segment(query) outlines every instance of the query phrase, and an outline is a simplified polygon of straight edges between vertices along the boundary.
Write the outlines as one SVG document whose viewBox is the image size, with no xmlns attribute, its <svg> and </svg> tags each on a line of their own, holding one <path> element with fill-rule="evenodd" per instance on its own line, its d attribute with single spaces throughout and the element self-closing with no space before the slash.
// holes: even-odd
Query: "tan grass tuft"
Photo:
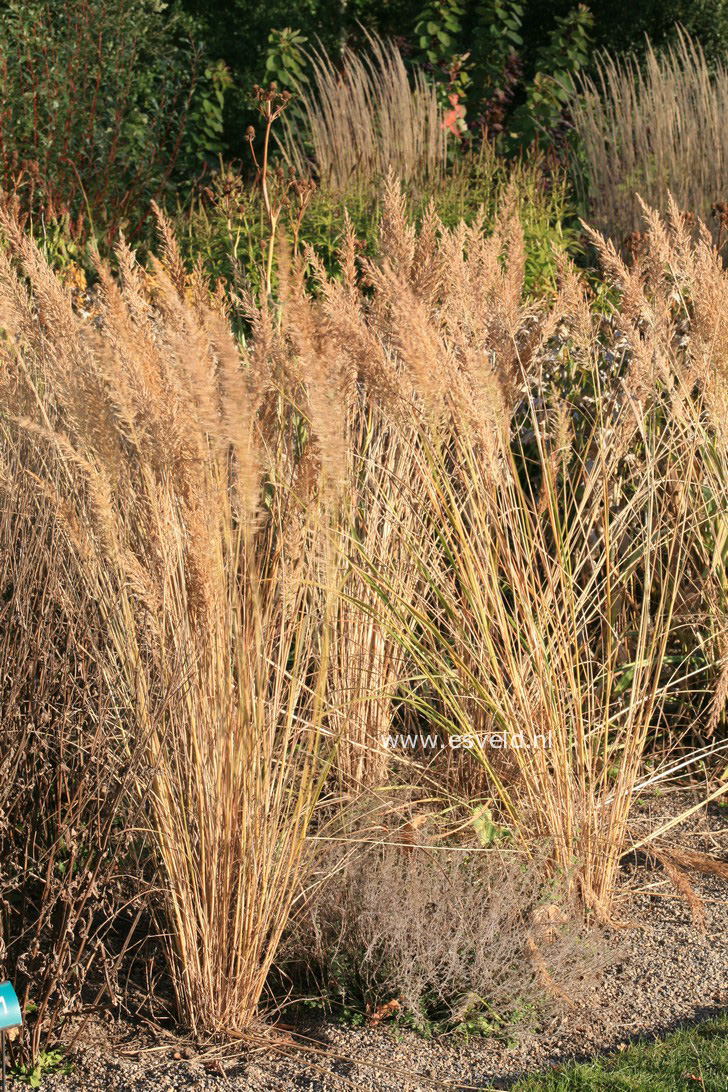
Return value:
<svg viewBox="0 0 728 1092">
<path fill-rule="evenodd" d="M 296 455 L 279 440 L 291 434 L 292 406 L 271 387 L 273 369 L 252 382 L 256 353 L 268 359 L 274 335 L 264 313 L 257 322 L 264 342 L 242 351 L 217 310 L 206 305 L 200 285 L 190 302 L 173 236 L 162 219 L 167 263 L 158 264 L 151 282 L 139 271 L 129 250 L 120 247 L 121 285 L 100 265 L 102 307 L 99 332 L 73 315 L 62 286 L 32 244 L 3 220 L 10 256 L 0 264 L 0 304 L 6 324 L 0 390 L 4 454 L 22 467 L 28 505 L 48 506 L 67 555 L 66 596 L 71 602 L 82 591 L 95 605 L 101 630 L 93 651 L 119 719 L 115 761 L 121 765 L 141 744 L 148 775 L 136 781 L 161 879 L 172 976 L 181 1018 L 197 1031 L 242 1032 L 251 1023 L 296 889 L 305 835 L 325 767 L 322 732 L 331 612 L 325 571 L 315 549 L 289 554 L 281 532 L 291 500 L 286 489 Z M 313 505 L 305 517 L 303 533 L 310 541 L 320 511 Z M 33 305 L 13 260 L 32 285 Z M 277 416 L 265 415 L 272 396 L 277 400 Z"/>
<path fill-rule="evenodd" d="M 353 181 L 382 179 L 389 169 L 403 179 L 439 177 L 447 166 L 448 129 L 444 126 L 435 88 L 417 68 L 412 78 L 397 45 L 367 32 L 367 51 L 360 53 L 348 48 L 344 50 L 339 68 L 323 48 L 313 51 L 310 56 L 313 73 L 311 88 L 298 89 L 308 137 L 312 142 L 317 174 L 321 183 L 335 190 L 344 190 Z M 303 135 L 287 114 L 283 118 L 285 134 L 281 144 L 284 154 L 300 175 L 308 173 Z"/>
<path fill-rule="evenodd" d="M 641 212 L 636 194 L 641 194 L 651 207 L 668 212 L 668 193 L 672 191 L 681 209 L 687 209 L 707 223 L 711 223 L 711 205 L 725 200 L 728 189 L 728 139 L 725 122 L 728 105 L 728 71 L 722 62 L 710 70 L 698 42 L 680 29 L 676 46 L 657 54 L 649 43 L 644 67 L 636 57 L 617 58 L 604 53 L 597 63 L 596 76 L 584 76 L 572 104 L 573 121 L 586 159 L 585 195 L 593 222 L 620 243 L 640 228 Z"/>
</svg>

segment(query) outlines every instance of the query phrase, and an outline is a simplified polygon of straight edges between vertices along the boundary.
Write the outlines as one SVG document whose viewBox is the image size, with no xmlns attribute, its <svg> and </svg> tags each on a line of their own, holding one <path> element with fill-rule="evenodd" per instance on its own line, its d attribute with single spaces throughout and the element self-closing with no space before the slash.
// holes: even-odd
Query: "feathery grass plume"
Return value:
<svg viewBox="0 0 728 1092">
<path fill-rule="evenodd" d="M 553 317 L 540 316 L 522 301 L 523 265 L 517 222 L 507 209 L 489 239 L 463 228 L 442 234 L 436 245 L 442 260 L 437 297 L 421 300 L 411 284 L 412 240 L 395 205 L 393 233 L 382 260 L 367 267 L 374 293 L 361 318 L 373 323 L 397 370 L 408 378 L 413 439 L 410 482 L 399 481 L 398 507 L 419 512 L 419 522 L 403 526 L 396 571 L 358 542 L 362 568 L 389 615 L 387 627 L 430 692 L 418 691 L 414 711 L 471 745 L 518 836 L 528 845 L 535 831 L 552 842 L 556 866 L 575 880 L 585 904 L 608 914 L 632 799 L 646 744 L 688 678 L 691 631 L 683 609 L 703 573 L 695 565 L 711 523 L 704 487 L 714 474 L 714 447 L 719 430 L 706 407 L 709 388 L 694 390 L 695 368 L 680 348 L 674 322 L 674 284 L 663 259 L 716 262 L 704 239 L 695 250 L 676 229 L 651 223 L 655 251 L 649 281 L 637 280 L 605 243 L 604 256 L 623 281 L 627 323 L 634 322 L 633 361 L 623 386 L 600 390 L 598 329 L 580 303 L 572 347 L 583 373 L 592 372 L 597 396 L 591 421 L 577 433 L 558 404 L 555 430 L 542 420 L 533 394 L 540 343 L 554 331 Z M 497 752 L 476 737 L 495 733 L 499 749 L 507 739 L 523 741 L 522 730 L 534 737 L 508 752 L 518 776 L 506 784 Z M 533 438 L 528 449 L 510 436 L 518 403 L 525 407 Z M 421 578 L 402 592 L 402 553 Z M 579 298 L 572 274 L 560 301 Z"/>
<path fill-rule="evenodd" d="M 467 419 L 483 439 L 484 455 L 494 475 L 498 475 L 514 391 L 515 345 L 528 354 L 531 331 L 524 335 L 532 309 L 519 305 L 523 274 L 522 247 L 508 201 L 491 239 L 484 239 L 478 227 L 446 232 L 431 212 L 419 237 L 409 224 L 399 184 L 390 174 L 384 187 L 380 261 L 363 263 L 371 294 L 370 298 L 351 280 L 344 286 L 318 268 L 321 303 L 329 336 L 341 356 L 350 358 L 356 375 L 356 398 L 351 402 L 346 445 L 350 453 L 343 539 L 338 554 L 345 561 L 343 590 L 332 660 L 332 705 L 345 707 L 349 721 L 343 728 L 336 762 L 347 786 L 371 784 L 384 777 L 388 757 L 381 741 L 391 732 L 394 696 L 406 689 L 409 657 L 400 642 L 393 640 L 380 605 L 381 589 L 361 564 L 362 554 L 376 573 L 387 572 L 399 599 L 412 603 L 422 594 L 423 572 L 439 562 L 437 549 L 425 531 L 422 506 L 428 498 L 418 482 L 426 456 L 419 434 L 422 421 L 452 419 L 454 411 Z M 484 363 L 477 346 L 489 336 L 494 344 L 509 343 L 496 376 L 489 356 Z M 504 274 L 500 258 L 507 253 L 510 267 Z"/>
<path fill-rule="evenodd" d="M 666 213 L 668 192 L 672 192 L 680 206 L 710 222 L 711 206 L 725 200 L 728 184 L 728 138 L 725 121 L 728 104 L 728 70 L 722 62 L 709 69 L 699 44 L 679 29 L 677 45 L 656 55 L 649 42 L 644 68 L 636 57 L 616 58 L 605 53 L 597 62 L 596 76 L 581 75 L 571 107 L 573 121 L 585 159 L 585 172 L 580 181 L 591 221 L 621 244 L 639 228 L 642 217 L 636 194 L 641 194 L 650 206 Z"/>
<path fill-rule="evenodd" d="M 284 136 L 279 142 L 283 154 L 302 177 L 308 173 L 308 145 L 312 147 L 317 175 L 322 185 L 341 192 L 354 180 L 375 181 L 391 170 L 404 179 L 438 178 L 447 166 L 448 129 L 444 124 L 435 89 L 418 67 L 411 76 L 397 45 L 366 32 L 367 52 L 361 53 L 348 48 L 344 49 L 339 68 L 323 48 L 311 52 L 312 79 L 309 87 L 298 89 L 298 97 L 305 120 L 303 126 L 292 122 L 288 114 L 283 117 Z"/>
<path fill-rule="evenodd" d="M 702 531 L 691 536 L 688 574 L 693 586 L 683 608 L 689 633 L 691 618 L 711 631 L 710 639 L 697 630 L 689 636 L 704 662 L 713 691 L 705 733 L 711 736 L 725 705 L 724 656 L 728 586 L 728 331 L 728 279 L 705 225 L 697 224 L 697 242 L 693 242 L 691 230 L 672 195 L 667 195 L 668 214 L 664 222 L 642 203 L 647 227 L 645 254 L 639 269 L 629 271 L 627 278 L 620 277 L 622 333 L 633 359 L 624 381 L 630 396 L 644 403 L 649 390 L 653 403 L 657 394 L 663 400 L 666 421 L 694 431 L 700 445 L 699 486 L 694 509 L 704 520 Z M 591 236 L 608 270 L 614 266 L 614 249 L 595 231 Z M 695 701 L 687 703 L 690 720 L 700 723 Z M 692 690 L 701 690 L 700 680 L 693 679 Z"/>
<path fill-rule="evenodd" d="M 331 547 L 339 591 L 332 621 L 328 689 L 330 720 L 338 742 L 335 763 L 342 788 L 351 791 L 384 779 L 388 757 L 380 740 L 391 731 L 393 698 L 403 681 L 404 664 L 401 647 L 390 640 L 376 613 L 377 596 L 353 561 L 349 530 L 379 556 L 391 558 L 399 540 L 394 530 L 412 515 L 398 507 L 396 481 L 409 473 L 411 433 L 401 431 L 394 408 L 402 396 L 391 363 L 376 334 L 363 320 L 363 302 L 355 262 L 351 224 L 341 247 L 342 264 L 349 271 L 343 283 L 328 276 L 312 252 L 306 258 L 317 280 L 318 290 L 314 299 L 285 277 L 281 333 L 291 349 L 298 405 L 309 437 L 305 454 L 320 466 L 319 495 L 334 514 Z M 410 565 L 400 572 L 403 590 L 419 577 Z M 374 486 L 383 476 L 393 487 L 389 494 Z M 365 601 L 369 609 L 363 612 L 359 602 Z"/>
<path fill-rule="evenodd" d="M 154 269 L 150 294 L 128 248 L 120 248 L 121 287 L 101 264 L 102 310 L 98 332 L 73 315 L 64 290 L 32 243 L 5 218 L 2 227 L 10 251 L 0 257 L 0 310 L 6 335 L 2 345 L 2 441 L 5 457 L 17 460 L 25 490 L 42 497 L 68 557 L 64 580 L 94 603 L 100 634 L 93 650 L 116 716 L 116 762 L 124 763 L 142 740 L 148 778 L 137 778 L 162 883 L 171 971 L 181 1018 L 197 1031 L 242 1032 L 251 1022 L 297 886 L 305 835 L 326 765 L 322 736 L 331 608 L 325 570 L 314 549 L 290 553 L 284 533 L 292 463 L 290 407 L 268 373 L 252 368 L 267 346 L 242 351 L 219 314 L 196 295 L 191 304 L 163 262 Z M 303 514 L 301 533 L 315 543 L 321 511 L 312 503 Z"/>
</svg>

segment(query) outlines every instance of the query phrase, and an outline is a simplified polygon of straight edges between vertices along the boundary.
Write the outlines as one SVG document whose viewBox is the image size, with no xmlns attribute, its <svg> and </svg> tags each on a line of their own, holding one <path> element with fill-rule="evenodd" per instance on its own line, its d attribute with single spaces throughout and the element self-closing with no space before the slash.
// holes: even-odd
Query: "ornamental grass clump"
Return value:
<svg viewBox="0 0 728 1092">
<path fill-rule="evenodd" d="M 71 613 L 76 602 L 92 610 L 94 640 L 87 642 L 114 716 L 107 747 L 120 770 L 142 751 L 143 762 L 128 796 L 128 816 L 142 803 L 146 835 L 158 870 L 170 970 L 181 1020 L 197 1031 L 241 1032 L 250 1025 L 296 888 L 305 836 L 326 763 L 322 732 L 330 625 L 325 550 L 318 550 L 324 508 L 300 505 L 296 491 L 314 463 L 297 461 L 289 439 L 293 410 L 279 390 L 264 348 L 268 318 L 258 314 L 259 336 L 244 350 L 231 335 L 222 304 L 199 279 L 186 277 L 164 220 L 165 260 L 148 276 L 123 242 L 118 249 L 119 281 L 99 262 L 101 308 L 98 323 L 84 322 L 73 313 L 66 293 L 32 242 L 6 217 L 1 224 L 6 245 L 0 257 L 0 303 L 3 331 L 0 395 L 3 459 L 24 490 L 26 507 L 50 518 L 66 563 L 60 590 Z"/>
<path fill-rule="evenodd" d="M 346 798 L 393 783 L 393 773 L 424 785 L 421 766 L 395 762 L 384 739 L 406 726 L 439 735 L 442 751 L 466 754 L 482 773 L 476 781 L 454 776 L 453 762 L 429 765 L 427 788 L 444 806 L 492 816 L 493 829 L 547 869 L 565 897 L 608 918 L 648 748 L 659 777 L 682 740 L 672 726 L 687 708 L 707 758 L 724 722 L 728 604 L 728 373 L 728 281 L 705 229 L 694 242 L 685 217 L 670 203 L 668 221 L 648 212 L 645 250 L 630 268 L 601 236 L 593 235 L 616 306 L 608 319 L 592 310 L 583 283 L 564 260 L 555 298 L 534 300 L 523 290 L 527 258 L 514 193 L 506 194 L 489 232 L 482 217 L 448 231 L 431 208 L 415 230 L 393 176 L 386 182 L 377 258 L 364 258 L 348 223 L 334 277 L 311 250 L 293 260 L 279 244 L 278 295 L 229 299 L 185 268 L 166 220 L 159 214 L 163 259 L 145 272 L 123 241 L 117 249 L 118 278 L 99 260 L 99 316 L 84 321 L 32 242 L 3 214 L 0 259 L 0 493 L 36 550 L 58 550 L 45 598 L 57 602 L 65 646 L 88 660 L 98 714 L 84 713 L 96 743 L 103 722 L 112 821 L 143 837 L 156 869 L 170 974 L 180 1018 L 197 1032 L 239 1035 L 250 1028 L 293 903 L 307 892 L 303 879 L 316 807 L 325 789 L 328 819 Z M 34 579 L 23 617 L 33 639 L 55 634 Z M 19 546 L 12 521 L 0 521 L 0 544 L 9 557 Z M 682 769 L 699 754 L 682 746 Z"/>
<path fill-rule="evenodd" d="M 311 85 L 297 88 L 296 119 L 289 115 L 284 120 L 284 135 L 279 144 L 287 161 L 295 167 L 300 175 L 306 175 L 312 159 L 320 185 L 342 194 L 352 182 L 378 183 L 390 169 L 403 179 L 441 179 L 447 167 L 449 134 L 435 87 L 418 67 L 409 70 L 397 44 L 367 33 L 367 50 L 360 52 L 346 48 L 337 64 L 322 47 L 309 55 L 312 75 Z"/>
<path fill-rule="evenodd" d="M 676 45 L 657 54 L 649 43 L 644 65 L 634 56 L 620 58 L 605 54 L 597 60 L 595 76 L 581 76 L 571 106 L 573 122 L 583 156 L 584 171 L 576 174 L 591 222 L 621 244 L 642 225 L 642 212 L 637 194 L 664 214 L 668 207 L 668 194 L 673 194 L 680 206 L 711 224 L 711 207 L 724 203 L 728 189 L 728 139 L 725 122 L 728 105 L 728 70 L 722 62 L 709 68 L 699 43 L 679 29 Z M 720 214 L 713 213 L 716 238 L 720 229 Z"/>
<path fill-rule="evenodd" d="M 607 278 L 619 290 L 620 366 L 607 375 L 602 366 L 610 333 L 590 311 L 585 290 L 572 270 L 564 266 L 560 294 L 551 307 L 524 302 L 524 250 L 518 221 L 506 204 L 490 237 L 477 224 L 447 232 L 430 217 L 419 235 L 408 224 L 396 187 L 390 184 L 379 260 L 365 265 L 366 288 L 343 306 L 341 285 L 322 277 L 321 292 L 327 323 L 345 353 L 362 363 L 364 381 L 408 440 L 407 475 L 380 473 L 371 485 L 398 516 L 394 543 L 383 557 L 352 531 L 353 566 L 377 597 L 361 596 L 356 604 L 400 647 L 412 681 L 406 697 L 414 717 L 467 747 L 486 769 L 486 784 L 520 840 L 549 839 L 556 868 L 571 878 L 585 905 L 608 915 L 645 749 L 670 716 L 671 703 L 690 689 L 696 649 L 718 664 L 715 641 L 725 632 L 725 562 L 715 554 L 725 518 L 725 391 L 721 350 L 726 280 L 706 234 L 694 248 L 684 221 L 673 205 L 669 225 L 649 216 L 649 254 L 643 266 L 631 272 L 599 237 Z M 593 394 L 576 408 L 541 375 L 558 339 Z M 524 730 L 533 734 L 530 743 L 499 753 Z M 721 703 L 718 685 L 710 723 Z"/>
</svg>

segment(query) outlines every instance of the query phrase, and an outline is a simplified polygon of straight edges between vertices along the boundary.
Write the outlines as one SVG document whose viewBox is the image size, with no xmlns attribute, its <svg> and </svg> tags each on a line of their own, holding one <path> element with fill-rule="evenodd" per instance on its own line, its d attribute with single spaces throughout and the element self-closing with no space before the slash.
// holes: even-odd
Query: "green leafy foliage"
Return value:
<svg viewBox="0 0 728 1092">
<path fill-rule="evenodd" d="M 15 1081 L 27 1085 L 32 1088 L 40 1088 L 45 1078 L 51 1074 L 67 1074 L 71 1072 L 71 1066 L 64 1058 L 63 1053 L 57 1049 L 50 1049 L 39 1052 L 33 1062 L 26 1064 L 21 1064 L 13 1069 L 13 1074 Z"/>
<path fill-rule="evenodd" d="M 565 108 L 574 92 L 574 76 L 588 64 L 593 16 L 585 5 L 581 4 L 563 17 L 557 17 L 548 41 L 537 53 L 535 76 L 526 91 L 525 102 L 516 110 L 512 123 L 512 136 L 518 143 L 529 143 L 534 140 L 552 137 L 563 118 Z"/>
<path fill-rule="evenodd" d="M 418 58 L 441 84 L 443 105 L 452 107 L 445 121 L 456 131 L 453 123 L 457 122 L 462 135 L 467 127 L 452 111 L 462 112 L 463 100 L 467 98 L 471 116 L 475 114 L 481 129 L 489 138 L 503 132 L 507 125 L 511 135 L 510 149 L 537 141 L 551 143 L 557 135 L 566 105 L 574 89 L 573 77 L 588 63 L 593 18 L 587 6 L 580 5 L 555 16 L 546 39 L 536 51 L 534 70 L 525 86 L 522 74 L 528 65 L 523 33 L 526 10 L 518 0 L 479 0 L 472 16 L 459 0 L 427 0 L 414 26 Z M 512 103 L 519 98 L 521 103 L 512 115 Z"/>
<path fill-rule="evenodd" d="M 224 111 L 226 94 L 233 85 L 232 76 L 224 61 L 220 60 L 207 66 L 196 88 L 189 114 L 180 166 L 188 166 L 192 170 L 203 162 L 214 162 L 225 150 L 223 137 L 224 127 Z"/>
<path fill-rule="evenodd" d="M 633 52 L 640 57 L 644 56 L 647 37 L 656 49 L 676 43 L 678 25 L 700 41 L 706 55 L 711 62 L 722 59 L 728 49 L 728 3 L 724 0 L 640 0 L 639 4 L 631 0 L 588 0 L 588 5 L 594 17 L 594 45 L 596 49 L 623 52 Z M 526 53 L 531 57 L 546 40 L 555 16 L 565 16 L 574 0 L 527 0 L 523 32 Z"/>
<path fill-rule="evenodd" d="M 437 80 L 441 88 L 443 106 L 449 101 L 454 106 L 453 97 L 465 98 L 470 82 L 468 61 L 471 54 L 459 52 L 458 47 L 462 37 L 465 9 L 460 0 L 428 0 L 415 23 L 414 31 L 418 52 L 418 58 Z"/>
<path fill-rule="evenodd" d="M 272 29 L 268 38 L 268 51 L 266 59 L 266 80 L 276 82 L 280 88 L 292 91 L 303 84 L 308 83 L 308 77 L 305 71 L 307 61 L 303 50 L 308 39 L 299 30 L 286 27 L 280 30 Z"/>
<path fill-rule="evenodd" d="M 523 39 L 521 34 L 524 10 L 523 5 L 515 0 L 480 0 L 477 6 L 477 23 L 473 40 L 477 75 L 495 87 L 502 78 L 505 64 L 509 56 L 519 51 L 523 45 Z"/>
<path fill-rule="evenodd" d="M 471 822 L 481 847 L 486 848 L 506 841 L 510 838 L 510 833 L 507 828 L 495 822 L 491 809 L 485 806 L 479 806 L 473 810 Z"/>
<path fill-rule="evenodd" d="M 460 0 L 430 0 L 425 5 L 415 26 L 415 32 L 420 53 L 434 66 L 446 64 L 454 52 L 454 46 L 461 34 L 464 8 Z"/>
<path fill-rule="evenodd" d="M 523 44 L 521 33 L 523 17 L 523 5 L 515 0 L 481 0 L 477 8 L 477 20 L 473 33 L 473 54 L 474 58 L 473 83 L 474 94 L 480 113 L 484 136 L 490 138 L 502 132 L 504 121 L 517 85 L 521 65 L 519 53 Z"/>
<path fill-rule="evenodd" d="M 178 160 L 187 175 L 199 156 L 219 149 L 221 98 L 227 79 L 222 68 L 209 68 L 209 75 L 199 81 L 201 55 L 185 36 L 186 26 L 157 0 L 122 0 L 112 5 L 99 0 L 69 0 L 60 13 L 53 6 L 38 2 L 20 3 L 14 1 L 7 6 L 0 30 L 0 65 L 3 75 L 0 109 L 0 166 L 3 192 L 16 198 L 27 219 L 45 224 L 67 216 L 74 236 L 113 239 L 121 228 L 131 237 L 137 237 L 153 199 L 161 200 L 172 185 Z M 184 137 L 191 119 L 195 141 L 180 160 Z M 198 104 L 194 97 L 198 85 L 202 93 Z"/>
</svg>

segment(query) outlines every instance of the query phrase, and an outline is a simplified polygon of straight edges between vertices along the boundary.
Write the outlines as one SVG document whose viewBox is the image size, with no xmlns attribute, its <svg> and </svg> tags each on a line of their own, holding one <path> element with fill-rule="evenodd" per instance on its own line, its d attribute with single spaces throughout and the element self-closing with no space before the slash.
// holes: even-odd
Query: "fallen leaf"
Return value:
<svg viewBox="0 0 728 1092">
<path fill-rule="evenodd" d="M 400 1003 L 397 999 L 393 999 L 388 1002 L 377 1006 L 369 1018 L 370 1025 L 374 1026 L 398 1012 L 402 1008 Z"/>
</svg>

